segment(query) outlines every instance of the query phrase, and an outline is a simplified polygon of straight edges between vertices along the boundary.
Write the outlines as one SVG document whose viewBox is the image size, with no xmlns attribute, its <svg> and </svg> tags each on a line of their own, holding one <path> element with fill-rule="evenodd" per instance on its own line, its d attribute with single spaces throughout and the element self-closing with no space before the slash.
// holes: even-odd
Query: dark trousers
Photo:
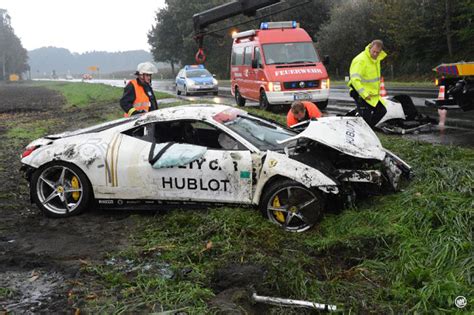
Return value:
<svg viewBox="0 0 474 315">
<path fill-rule="evenodd" d="M 387 111 L 384 105 L 379 101 L 374 107 L 367 103 L 355 90 L 351 90 L 350 94 L 354 99 L 356 103 L 358 112 L 361 117 L 369 124 L 369 126 L 373 127 L 383 118 Z"/>
</svg>

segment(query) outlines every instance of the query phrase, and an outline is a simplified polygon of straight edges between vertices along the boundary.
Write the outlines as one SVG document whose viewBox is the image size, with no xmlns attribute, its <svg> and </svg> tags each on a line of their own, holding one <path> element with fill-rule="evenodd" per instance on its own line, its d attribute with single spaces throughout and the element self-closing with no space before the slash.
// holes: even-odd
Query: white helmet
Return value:
<svg viewBox="0 0 474 315">
<path fill-rule="evenodd" d="M 155 74 L 158 72 L 156 67 L 153 63 L 149 62 L 146 62 L 138 64 L 136 74 Z"/>
</svg>

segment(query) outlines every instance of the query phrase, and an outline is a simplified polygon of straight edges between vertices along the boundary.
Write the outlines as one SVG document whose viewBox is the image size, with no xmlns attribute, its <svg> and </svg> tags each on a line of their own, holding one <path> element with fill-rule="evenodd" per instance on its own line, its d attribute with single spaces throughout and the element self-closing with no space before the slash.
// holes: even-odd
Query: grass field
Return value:
<svg viewBox="0 0 474 315">
<path fill-rule="evenodd" d="M 85 309 L 91 313 L 138 313 L 146 306 L 160 304 L 164 310 L 181 310 L 192 315 L 215 312 L 207 303 L 215 294 L 212 288 L 212 280 L 216 271 L 230 264 L 246 264 L 259 266 L 265 270 L 264 278 L 254 289 L 260 294 L 335 304 L 346 313 L 428 313 L 468 313 L 474 311 L 473 271 L 474 267 L 472 238 L 474 213 L 473 183 L 474 175 L 474 149 L 433 145 L 379 134 L 384 145 L 414 167 L 415 177 L 400 192 L 359 201 L 356 206 L 340 213 L 326 215 L 318 226 L 305 233 L 297 234 L 283 232 L 263 218 L 254 208 L 219 208 L 192 211 L 176 209 L 168 213 L 154 216 L 137 216 L 142 227 L 140 234 L 130 235 L 133 245 L 121 252 L 110 253 L 109 263 L 90 265 L 84 267 L 96 281 L 88 293 L 98 297 L 90 300 Z M 63 93 L 69 105 L 89 109 L 92 103 L 117 101 L 122 89 L 90 84 L 58 84 L 42 83 Z M 456 296 L 465 296 L 468 300 L 467 308 L 460 310 L 453 304 Z M 270 309 L 271 314 L 300 314 L 301 310 L 294 310 L 275 307 Z M 284 116 L 251 109 L 254 113 L 284 122 Z M 127 266 L 133 266 L 133 272 L 124 272 Z"/>
</svg>

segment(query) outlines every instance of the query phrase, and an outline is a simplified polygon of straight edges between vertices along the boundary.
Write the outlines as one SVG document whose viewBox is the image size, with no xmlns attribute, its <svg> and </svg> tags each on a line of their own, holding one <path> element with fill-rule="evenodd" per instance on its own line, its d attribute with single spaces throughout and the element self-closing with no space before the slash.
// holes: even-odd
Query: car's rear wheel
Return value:
<svg viewBox="0 0 474 315">
<path fill-rule="evenodd" d="M 265 91 L 262 89 L 260 92 L 259 104 L 261 109 L 265 110 L 269 110 L 270 108 L 270 103 L 268 101 Z"/>
<path fill-rule="evenodd" d="M 291 232 L 302 232 L 307 230 L 313 226 L 320 218 L 323 212 L 324 206 L 324 199 L 322 193 L 308 188 L 297 182 L 290 180 L 283 180 L 272 183 L 264 193 L 260 203 L 260 211 L 272 222 Z"/>
<path fill-rule="evenodd" d="M 40 209 L 46 215 L 50 217 L 68 217 L 83 212 L 93 198 L 91 186 L 85 174 L 75 165 L 61 161 L 48 164 L 40 168 L 33 173 L 30 184 L 31 188 L 32 199 Z"/>
<path fill-rule="evenodd" d="M 243 98 L 239 91 L 238 87 L 235 87 L 235 97 L 236 103 L 237 105 L 242 107 L 245 106 L 246 100 L 247 99 Z"/>
</svg>

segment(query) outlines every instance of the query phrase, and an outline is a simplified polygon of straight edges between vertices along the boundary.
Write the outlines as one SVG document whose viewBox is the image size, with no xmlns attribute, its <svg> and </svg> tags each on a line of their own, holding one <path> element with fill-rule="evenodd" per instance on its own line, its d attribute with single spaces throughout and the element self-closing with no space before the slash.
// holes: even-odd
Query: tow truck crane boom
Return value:
<svg viewBox="0 0 474 315">
<path fill-rule="evenodd" d="M 240 14 L 243 14 L 247 16 L 254 16 L 257 10 L 280 2 L 280 0 L 236 0 L 193 15 L 193 20 L 195 36 L 195 39 L 198 43 L 199 49 L 196 55 L 196 62 L 201 63 L 205 62 L 205 57 L 202 46 L 203 46 L 204 31 L 206 27 L 210 25 Z"/>
</svg>

